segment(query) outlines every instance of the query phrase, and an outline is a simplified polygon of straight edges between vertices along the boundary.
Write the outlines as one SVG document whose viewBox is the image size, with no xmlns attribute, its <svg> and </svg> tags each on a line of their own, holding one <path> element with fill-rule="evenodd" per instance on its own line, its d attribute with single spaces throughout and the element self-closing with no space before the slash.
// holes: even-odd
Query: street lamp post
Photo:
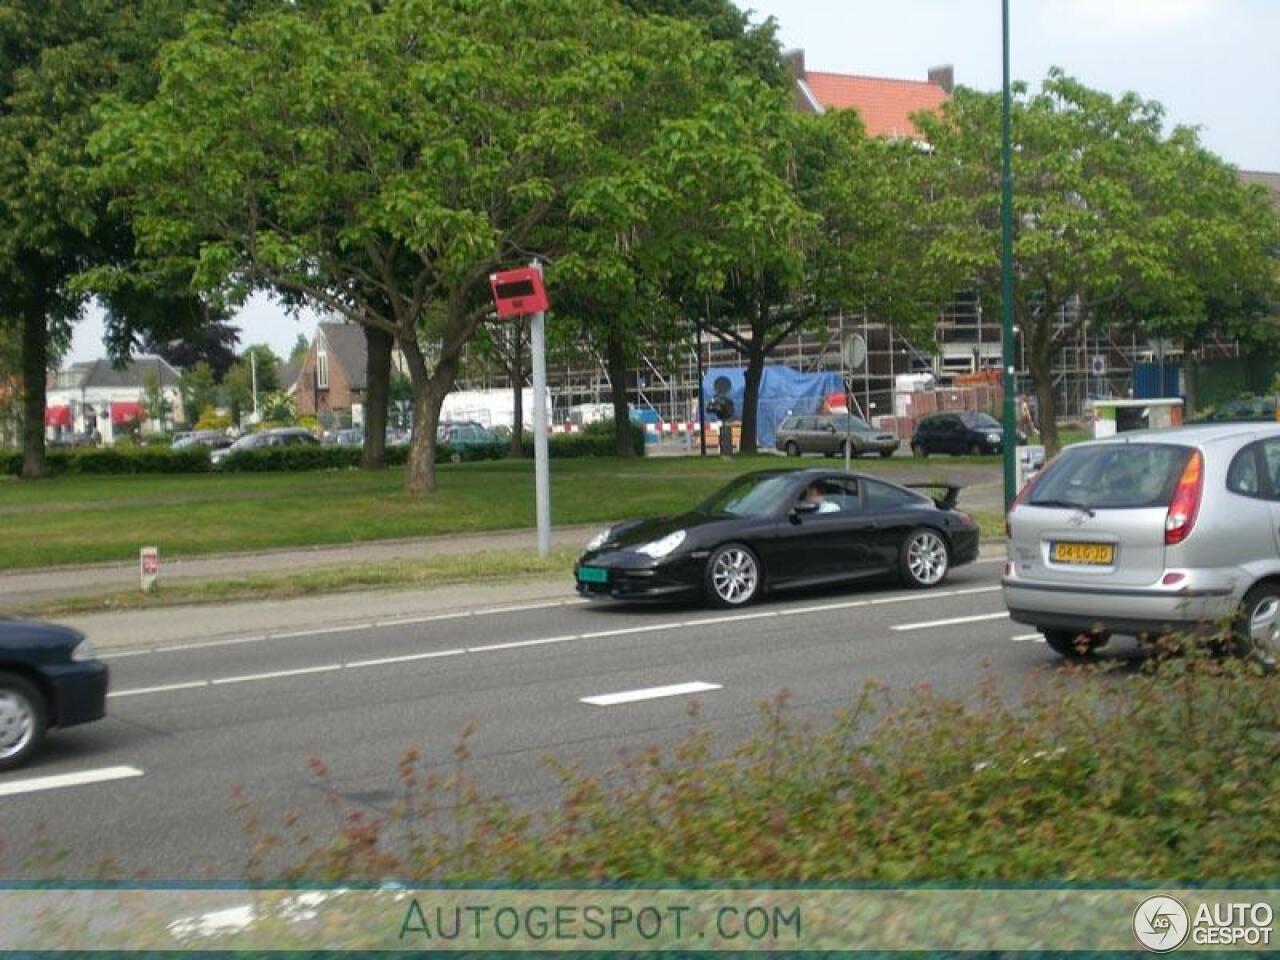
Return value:
<svg viewBox="0 0 1280 960">
<path fill-rule="evenodd" d="M 1016 447 L 1017 441 L 1014 394 L 1015 389 L 1014 370 L 1015 363 L 1013 321 L 1013 209 L 1010 54 L 1009 0 L 1002 0 L 1002 36 L 1003 58 L 1001 215 L 1002 225 L 1002 290 L 1001 301 L 1002 323 L 1003 441 L 1002 445 L 1005 511 L 1009 511 L 1016 494 Z"/>
</svg>

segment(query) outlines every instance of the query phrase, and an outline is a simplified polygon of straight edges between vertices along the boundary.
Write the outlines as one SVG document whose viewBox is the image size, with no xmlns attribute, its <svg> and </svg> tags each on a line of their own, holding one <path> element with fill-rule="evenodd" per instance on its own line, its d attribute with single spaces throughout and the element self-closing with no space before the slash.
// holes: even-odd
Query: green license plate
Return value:
<svg viewBox="0 0 1280 960">
<path fill-rule="evenodd" d="M 608 571 L 602 568 L 586 567 L 580 567 L 578 571 L 578 578 L 580 582 L 597 583 L 608 583 Z"/>
</svg>

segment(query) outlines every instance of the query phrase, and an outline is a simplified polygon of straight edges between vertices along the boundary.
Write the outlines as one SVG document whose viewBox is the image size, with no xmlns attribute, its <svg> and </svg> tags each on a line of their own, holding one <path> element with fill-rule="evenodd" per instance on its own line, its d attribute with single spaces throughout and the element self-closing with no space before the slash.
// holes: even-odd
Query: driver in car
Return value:
<svg viewBox="0 0 1280 960">
<path fill-rule="evenodd" d="M 825 498 L 822 494 L 820 482 L 815 481 L 807 487 L 802 498 L 803 502 L 818 505 L 817 513 L 824 513 L 839 512 L 839 505 Z"/>
</svg>

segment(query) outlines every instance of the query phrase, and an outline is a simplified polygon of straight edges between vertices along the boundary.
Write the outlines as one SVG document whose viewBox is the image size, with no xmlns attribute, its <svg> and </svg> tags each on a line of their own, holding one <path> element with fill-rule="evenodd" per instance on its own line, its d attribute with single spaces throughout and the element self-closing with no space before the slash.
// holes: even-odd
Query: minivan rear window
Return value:
<svg viewBox="0 0 1280 960">
<path fill-rule="evenodd" d="M 1027 501 L 1029 505 L 1107 509 L 1167 507 L 1192 452 L 1190 447 L 1168 444 L 1131 443 L 1071 448 L 1063 452 L 1036 482 Z"/>
</svg>

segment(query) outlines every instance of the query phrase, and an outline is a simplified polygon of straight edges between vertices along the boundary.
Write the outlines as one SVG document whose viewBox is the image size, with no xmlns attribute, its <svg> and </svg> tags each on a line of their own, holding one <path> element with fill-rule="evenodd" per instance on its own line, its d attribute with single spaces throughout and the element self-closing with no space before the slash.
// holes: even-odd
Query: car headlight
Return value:
<svg viewBox="0 0 1280 960">
<path fill-rule="evenodd" d="M 589 540 L 585 547 L 588 552 L 597 550 L 605 544 L 608 539 L 612 528 L 605 528 Z"/>
<path fill-rule="evenodd" d="M 658 540 L 648 543 L 636 548 L 636 552 L 644 554 L 654 558 L 662 558 L 667 556 L 677 549 L 685 540 L 686 534 L 684 530 L 678 530 Z"/>
<path fill-rule="evenodd" d="M 84 638 L 75 646 L 71 652 L 71 661 L 84 661 L 94 659 L 94 651 L 91 643 L 88 638 Z"/>
<path fill-rule="evenodd" d="M 995 433 L 987 434 L 987 439 L 989 443 L 994 444 L 1001 442 L 1001 436 Z"/>
</svg>

